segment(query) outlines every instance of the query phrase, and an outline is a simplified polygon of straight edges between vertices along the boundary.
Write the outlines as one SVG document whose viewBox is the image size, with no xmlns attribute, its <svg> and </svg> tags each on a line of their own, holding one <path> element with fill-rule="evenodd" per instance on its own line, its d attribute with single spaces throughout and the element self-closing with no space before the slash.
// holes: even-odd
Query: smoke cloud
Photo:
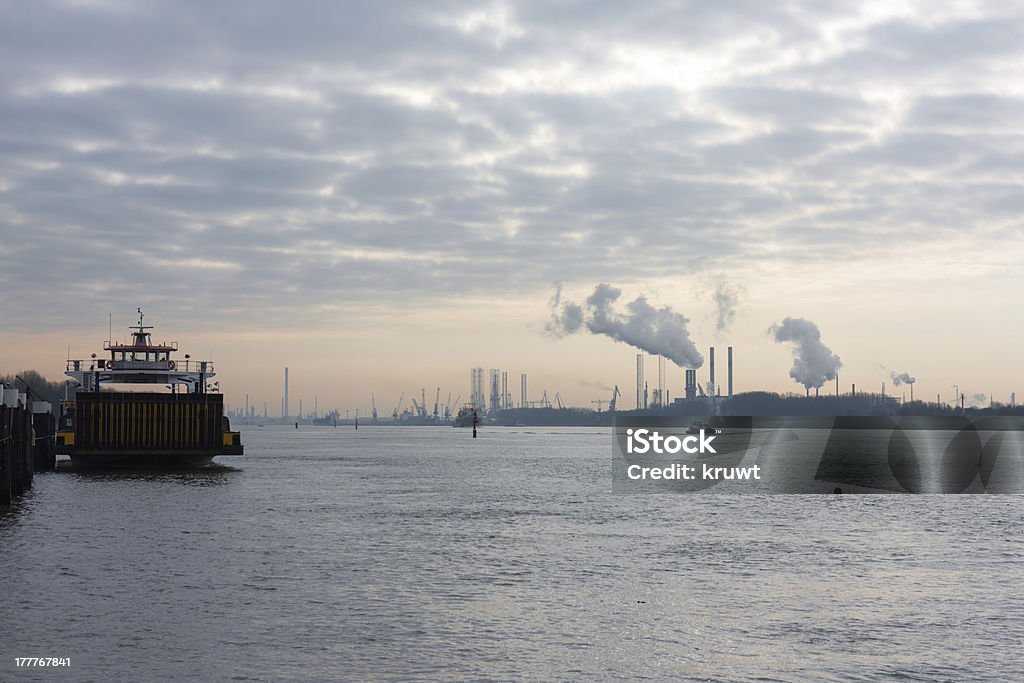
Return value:
<svg viewBox="0 0 1024 683">
<path fill-rule="evenodd" d="M 604 335 L 653 355 L 662 355 L 681 367 L 696 368 L 703 365 L 703 357 L 690 338 L 688 328 L 689 319 L 668 307 L 654 308 L 643 295 L 625 305 L 625 312 L 615 311 L 615 305 L 621 295 L 621 290 L 607 283 L 599 283 L 582 305 L 571 301 L 563 301 L 560 285 L 552 299 L 553 316 L 545 328 L 557 337 L 571 334 L 585 328 L 592 333 Z"/>
<path fill-rule="evenodd" d="M 893 371 L 889 373 L 894 386 L 899 386 L 902 384 L 913 384 L 916 382 L 916 378 L 905 372 L 899 373 Z"/>
<path fill-rule="evenodd" d="M 740 296 L 740 290 L 726 282 L 719 282 L 716 287 L 713 293 L 713 301 L 715 305 L 716 313 L 716 330 L 720 333 L 727 331 L 731 327 L 736 315 L 736 309 Z"/>
<path fill-rule="evenodd" d="M 974 393 L 966 400 L 969 407 L 983 407 L 990 402 L 990 398 L 987 394 L 981 393 Z"/>
<path fill-rule="evenodd" d="M 562 302 L 562 283 L 557 283 L 555 292 L 551 300 L 551 307 L 553 311 L 552 320 L 544 327 L 548 332 L 559 337 L 574 333 L 580 330 L 584 323 L 584 315 L 582 307 L 572 302 Z"/>
<path fill-rule="evenodd" d="M 835 379 L 842 364 L 840 358 L 821 342 L 820 330 L 814 323 L 805 319 L 787 317 L 779 324 L 774 325 L 768 330 L 776 342 L 787 342 L 792 344 L 794 364 L 789 374 L 796 381 L 808 389 L 822 387 L 826 381 Z"/>
</svg>

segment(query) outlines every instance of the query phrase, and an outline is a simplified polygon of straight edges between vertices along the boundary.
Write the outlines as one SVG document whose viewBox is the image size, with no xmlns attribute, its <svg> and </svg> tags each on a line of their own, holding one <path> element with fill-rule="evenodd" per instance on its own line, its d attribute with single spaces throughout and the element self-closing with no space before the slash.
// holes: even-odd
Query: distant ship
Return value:
<svg viewBox="0 0 1024 683">
<path fill-rule="evenodd" d="M 109 358 L 97 358 L 95 353 L 89 360 L 68 360 L 66 375 L 79 387 L 74 399 L 66 401 L 57 437 L 57 453 L 68 455 L 74 464 L 91 467 L 199 467 L 210 464 L 217 455 L 243 455 L 239 432 L 231 431 L 217 383 L 209 383 L 215 374 L 212 361 L 194 361 L 186 353 L 183 362 L 172 357 L 178 351 L 177 342 L 153 344 L 149 326 L 143 325 L 143 315 L 140 308 L 138 325 L 130 327 L 132 340 L 131 344 L 104 343 Z M 103 385 L 159 385 L 170 391 L 127 391 L 108 389 Z"/>
<path fill-rule="evenodd" d="M 340 418 L 340 413 L 335 410 L 322 417 L 317 417 L 312 420 L 312 424 L 316 426 L 332 426 L 337 427 L 338 421 Z"/>
<path fill-rule="evenodd" d="M 460 409 L 453 422 L 453 427 L 473 427 L 475 416 L 477 425 L 483 424 L 484 420 L 480 410 L 471 404 L 467 404 Z"/>
</svg>

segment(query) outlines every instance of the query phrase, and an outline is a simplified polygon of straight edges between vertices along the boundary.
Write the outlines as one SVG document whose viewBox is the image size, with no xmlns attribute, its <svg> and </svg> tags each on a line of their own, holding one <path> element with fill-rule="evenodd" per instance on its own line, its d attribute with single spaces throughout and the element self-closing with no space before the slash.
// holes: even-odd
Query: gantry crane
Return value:
<svg viewBox="0 0 1024 683">
<path fill-rule="evenodd" d="M 395 408 L 393 412 L 393 421 L 397 421 L 399 416 L 399 412 L 401 408 L 402 403 L 404 399 L 404 392 L 402 392 L 398 403 Z"/>
</svg>

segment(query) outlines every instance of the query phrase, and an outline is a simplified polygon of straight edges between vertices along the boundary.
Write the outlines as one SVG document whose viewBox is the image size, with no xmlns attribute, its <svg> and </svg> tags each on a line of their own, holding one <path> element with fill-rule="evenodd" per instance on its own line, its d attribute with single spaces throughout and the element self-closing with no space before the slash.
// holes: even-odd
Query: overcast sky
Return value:
<svg viewBox="0 0 1024 683">
<path fill-rule="evenodd" d="M 737 349 L 738 389 L 803 390 L 789 378 L 790 351 L 769 337 L 768 327 L 788 316 L 810 318 L 843 362 L 842 381 L 875 389 L 887 375 L 880 366 L 918 375 L 921 395 L 949 394 L 954 383 L 972 393 L 1024 391 L 1020 310 L 1024 149 L 1024 12 L 1020 3 L 622 2 L 148 2 L 0 2 L 0 284 L 0 372 L 31 366 L 57 377 L 67 350 L 84 357 L 106 338 L 108 312 L 122 329 L 140 304 L 160 330 L 197 356 L 214 353 L 230 400 L 237 405 L 246 390 L 279 411 L 281 366 L 292 366 L 293 397 L 349 408 L 423 386 L 467 395 L 471 365 L 530 372 L 532 388 L 585 405 L 616 382 L 632 397 L 633 350 L 596 335 L 552 339 L 543 331 L 556 281 L 577 300 L 605 281 L 686 315 L 696 346 L 732 343 Z M 713 291 L 723 284 L 739 295 L 730 328 L 717 331 Z"/>
</svg>

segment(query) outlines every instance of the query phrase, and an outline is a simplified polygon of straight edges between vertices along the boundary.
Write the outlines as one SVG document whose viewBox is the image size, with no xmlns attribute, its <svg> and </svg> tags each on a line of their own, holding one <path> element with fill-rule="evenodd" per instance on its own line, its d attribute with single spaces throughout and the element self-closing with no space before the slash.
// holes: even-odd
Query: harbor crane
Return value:
<svg viewBox="0 0 1024 683">
<path fill-rule="evenodd" d="M 392 415 L 393 421 L 397 421 L 403 400 L 404 400 L 404 392 L 402 392 L 399 401 L 394 410 Z"/>
<path fill-rule="evenodd" d="M 441 388 L 437 387 L 436 392 L 435 401 L 433 409 L 433 416 L 435 420 L 439 418 L 439 407 L 440 389 Z"/>
<path fill-rule="evenodd" d="M 423 419 L 427 419 L 429 416 L 429 414 L 425 403 L 417 402 L 415 398 L 411 398 L 412 402 L 415 408 L 417 416 Z"/>
<path fill-rule="evenodd" d="M 372 419 L 372 424 L 378 424 L 378 412 L 375 403 L 375 398 L 373 393 L 371 391 L 371 397 Z"/>
<path fill-rule="evenodd" d="M 601 399 L 593 400 L 590 402 L 598 406 L 598 413 L 600 413 L 603 405 L 607 403 L 609 412 L 615 412 L 616 408 L 616 399 L 622 395 L 617 385 L 615 385 L 610 400 Z"/>
<path fill-rule="evenodd" d="M 615 385 L 613 391 L 612 396 L 609 402 L 609 412 L 615 412 L 616 408 L 616 401 L 618 397 L 621 397 L 621 393 L 619 389 L 618 385 Z"/>
<path fill-rule="evenodd" d="M 555 397 L 555 402 L 558 409 L 562 410 L 567 409 L 561 398 L 559 392 L 556 392 Z"/>
</svg>

